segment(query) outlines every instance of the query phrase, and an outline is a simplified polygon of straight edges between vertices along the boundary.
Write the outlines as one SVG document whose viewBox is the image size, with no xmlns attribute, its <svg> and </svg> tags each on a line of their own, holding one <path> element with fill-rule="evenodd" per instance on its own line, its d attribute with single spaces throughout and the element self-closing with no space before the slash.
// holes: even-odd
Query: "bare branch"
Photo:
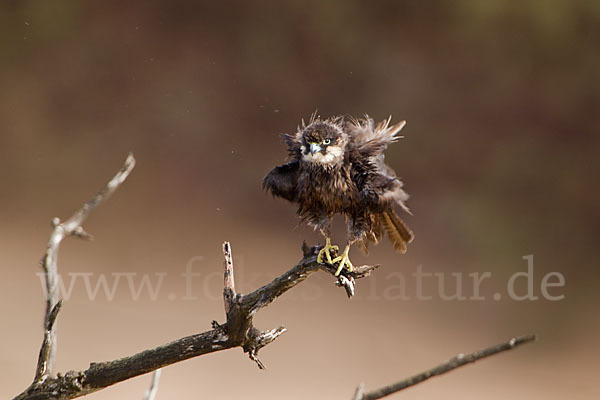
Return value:
<svg viewBox="0 0 600 400">
<path fill-rule="evenodd" d="M 367 393 L 362 394 L 363 391 L 361 383 L 355 394 L 353 400 L 376 400 L 418 384 L 432 377 L 444 374 L 457 368 L 479 360 L 514 348 L 520 345 L 534 341 L 536 339 L 535 335 L 520 336 L 522 337 L 513 338 L 503 343 L 480 350 L 467 355 L 460 354 L 437 366 L 421 373 L 404 380 Z"/>
<path fill-rule="evenodd" d="M 303 243 L 304 257 L 302 261 L 281 276 L 276 278 L 271 282 L 253 292 L 243 296 L 242 306 L 248 314 L 252 315 L 261 308 L 266 306 L 278 297 L 287 291 L 303 281 L 314 272 L 318 270 L 323 270 L 335 276 L 336 267 L 328 264 L 321 264 L 317 262 L 317 254 L 321 246 L 316 246 L 309 248 Z M 379 267 L 378 265 L 372 266 L 365 265 L 354 268 L 352 272 L 346 270 L 341 273 L 336 284 L 343 286 L 347 285 L 339 283 L 344 280 L 352 286 L 352 295 L 354 292 L 354 284 L 355 280 L 369 276 L 373 270 Z"/>
<path fill-rule="evenodd" d="M 356 389 L 353 397 L 352 400 L 362 400 L 364 395 L 364 384 L 362 383 L 360 383 L 358 387 Z"/>
<path fill-rule="evenodd" d="M 182 338 L 162 346 L 150 350 L 146 350 L 131 356 L 112 361 L 96 363 L 91 363 L 87 370 L 78 372 L 70 371 L 63 375 L 49 376 L 42 382 L 35 382 L 13 400 L 36 399 L 71 399 L 83 396 L 123 381 L 155 370 L 174 363 L 202 355 L 229 348 L 235 347 L 220 330 L 213 330 Z"/>
<path fill-rule="evenodd" d="M 231 246 L 229 242 L 225 242 L 223 245 L 224 263 L 224 290 L 223 294 L 224 298 L 224 304 L 226 315 L 230 310 L 236 295 L 235 288 L 233 265 L 233 257 L 231 251 Z"/>
<path fill-rule="evenodd" d="M 36 381 L 45 379 L 49 373 L 50 364 L 52 363 L 48 361 L 53 359 L 54 345 L 56 340 L 55 335 L 55 330 L 54 328 L 58 314 L 62 305 L 62 300 L 59 300 L 54 306 L 50 313 L 46 318 L 45 322 L 44 337 L 39 354 L 35 378 Z"/>
<path fill-rule="evenodd" d="M 323 270 L 335 276 L 336 267 L 326 264 L 317 263 L 318 246 L 310 248 L 303 243 L 303 258 L 298 264 L 282 275 L 274 279 L 269 283 L 246 295 L 236 294 L 234 300 L 228 308 L 226 304 L 227 316 L 227 321 L 225 328 L 231 339 L 240 343 L 241 347 L 248 353 L 251 360 L 255 361 L 260 369 L 265 369 L 264 365 L 258 357 L 259 350 L 276 339 L 287 330 L 283 326 L 266 332 L 261 332 L 253 326 L 252 320 L 255 313 L 272 302 L 284 293 L 302 282 L 315 271 Z M 230 297 L 228 293 L 233 285 L 233 265 L 231 255 L 231 246 L 226 242 L 223 246 L 225 258 L 225 282 L 224 297 L 226 301 Z M 353 272 L 344 271 L 338 280 L 343 278 L 350 282 L 354 285 L 354 279 L 368 276 L 375 267 L 365 266 L 356 268 Z"/>
<path fill-rule="evenodd" d="M 135 165 L 135 160 L 132 154 L 129 154 L 119 172 L 106 184 L 104 188 L 80 209 L 64 222 L 60 222 L 59 218 L 53 218 L 52 223 L 53 229 L 48 242 L 47 249 L 42 259 L 41 264 L 45 274 L 46 292 L 46 310 L 44 320 L 45 331 L 36 369 L 34 381 L 43 381 L 51 374 L 55 356 L 56 333 L 56 320 L 60 307 L 58 296 L 58 266 L 57 268 L 59 246 L 63 239 L 71 235 L 90 240 L 90 235 L 85 232 L 81 225 L 93 209 L 108 198 L 128 176 Z"/>
<path fill-rule="evenodd" d="M 152 376 L 152 380 L 150 385 L 146 392 L 144 397 L 143 400 L 154 400 L 157 392 L 162 369 L 158 369 L 156 370 L 155 370 Z"/>
<path fill-rule="evenodd" d="M 266 368 L 258 357 L 259 350 L 271 343 L 287 330 L 283 326 L 267 331 L 261 331 L 253 326 L 253 316 L 259 309 L 269 304 L 278 297 L 306 279 L 310 274 L 321 269 L 334 276 L 336 267 L 318 263 L 316 259 L 320 246 L 311 247 L 303 246 L 304 257 L 300 262 L 281 276 L 251 293 L 244 295 L 235 292 L 233 262 L 230 243 L 226 242 L 223 246 L 225 260 L 224 265 L 224 298 L 227 320 L 223 325 L 213 321 L 213 330 L 179 339 L 165 345 L 113 361 L 92 363 L 87 370 L 76 372 L 72 371 L 55 377 L 48 376 L 42 381 L 35 381 L 31 386 L 18 396 L 14 400 L 55 398 L 60 399 L 71 399 L 83 396 L 123 381 L 187 359 L 230 348 L 241 347 L 261 369 Z M 365 276 L 376 267 L 357 267 L 354 272 L 343 271 L 345 278 L 352 281 Z"/>
</svg>

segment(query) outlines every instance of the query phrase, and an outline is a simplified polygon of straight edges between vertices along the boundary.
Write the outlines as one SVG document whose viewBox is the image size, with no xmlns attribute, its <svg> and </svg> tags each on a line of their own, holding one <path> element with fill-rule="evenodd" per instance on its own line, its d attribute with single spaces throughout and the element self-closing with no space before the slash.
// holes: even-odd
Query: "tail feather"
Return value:
<svg viewBox="0 0 600 400">
<path fill-rule="evenodd" d="M 408 227 L 393 210 L 382 212 L 381 217 L 381 222 L 386 231 L 391 242 L 396 250 L 402 253 L 405 253 L 407 249 L 407 244 L 413 240 L 414 236 L 412 232 Z"/>
</svg>

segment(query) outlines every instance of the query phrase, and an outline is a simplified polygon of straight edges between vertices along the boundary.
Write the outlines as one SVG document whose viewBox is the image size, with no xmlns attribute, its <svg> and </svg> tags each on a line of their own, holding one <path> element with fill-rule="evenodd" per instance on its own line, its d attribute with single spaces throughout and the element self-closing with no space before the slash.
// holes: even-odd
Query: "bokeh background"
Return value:
<svg viewBox="0 0 600 400">
<path fill-rule="evenodd" d="M 123 281 L 110 302 L 102 292 L 91 301 L 81 280 L 76 284 L 59 317 L 58 371 L 85 369 L 90 362 L 114 359 L 210 328 L 211 319 L 223 321 L 221 242 L 232 241 L 239 289 L 249 292 L 290 267 L 301 257 L 300 242 L 316 243 L 321 237 L 296 223 L 294 207 L 261 192 L 262 175 L 286 157 L 278 134 L 292 131 L 317 108 L 321 115 L 348 114 L 408 120 L 404 139 L 388 149 L 387 160 L 405 181 L 413 214 L 405 218 L 417 235 L 407 254 L 401 257 L 385 242 L 366 257 L 354 250 L 353 261 L 383 264 L 370 280 L 359 283 L 357 297 L 349 301 L 326 274 L 317 274 L 257 315 L 257 326 L 266 330 L 284 324 L 290 331 L 260 353 L 269 370 L 262 372 L 238 349 L 193 359 L 164 369 L 158 398 L 350 398 L 358 382 L 372 389 L 418 372 L 456 354 L 481 348 L 520 334 L 538 333 L 538 342 L 443 376 L 395 396 L 407 399 L 586 399 L 598 397 L 599 269 L 597 250 L 600 228 L 597 154 L 600 142 L 600 3 L 596 1 L 232 1 L 104 1 L 96 2 L 4 0 L 0 6 L 0 310 L 0 388 L 5 397 L 17 394 L 31 382 L 42 334 L 43 297 L 38 272 L 53 216 L 66 218 L 103 185 L 132 151 L 139 162 L 127 183 L 85 223 L 95 241 L 66 240 L 61 247 L 60 272 L 104 274 L 131 272 L 146 274 L 167 273 L 155 301 L 145 291 L 136 302 Z M 446 272 L 448 292 L 453 292 L 450 273 L 463 273 L 465 294 L 472 294 L 467 273 L 491 271 L 493 277 L 482 284 L 483 301 L 417 301 L 412 275 L 420 264 L 425 272 Z M 534 254 L 534 288 L 538 301 L 514 301 L 505 296 L 508 278 L 528 266 L 522 256 Z M 150 380 L 148 374 L 89 396 L 97 400 L 141 398 Z M 546 272 L 562 272 L 566 285 L 549 291 L 566 298 L 553 302 L 541 298 L 540 284 Z M 187 300 L 182 272 L 194 260 L 193 300 Z M 406 300 L 398 299 L 398 271 L 406 277 Z M 343 223 L 338 221 L 333 241 L 344 241 Z M 437 294 L 436 281 L 427 282 L 425 293 Z"/>
</svg>

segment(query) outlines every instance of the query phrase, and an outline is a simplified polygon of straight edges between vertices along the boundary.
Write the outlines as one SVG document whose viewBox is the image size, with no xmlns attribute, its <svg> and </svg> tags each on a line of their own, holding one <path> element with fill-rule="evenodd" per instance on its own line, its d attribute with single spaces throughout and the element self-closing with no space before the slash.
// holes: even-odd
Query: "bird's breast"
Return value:
<svg viewBox="0 0 600 400">
<path fill-rule="evenodd" d="M 312 170 L 306 171 L 302 180 L 300 202 L 301 207 L 328 213 L 338 213 L 342 212 L 348 208 L 352 196 L 351 183 L 342 169 L 336 169 L 331 171 L 325 170 Z"/>
</svg>

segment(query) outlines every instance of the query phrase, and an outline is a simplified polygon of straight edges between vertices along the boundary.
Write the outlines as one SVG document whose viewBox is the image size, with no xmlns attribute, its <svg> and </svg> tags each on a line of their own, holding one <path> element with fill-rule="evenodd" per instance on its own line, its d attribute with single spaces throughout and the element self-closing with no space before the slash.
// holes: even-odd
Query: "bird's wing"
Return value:
<svg viewBox="0 0 600 400">
<path fill-rule="evenodd" d="M 346 130 L 350 137 L 353 147 L 359 152 L 362 157 L 369 158 L 379 158 L 383 153 L 389 144 L 393 143 L 399 139 L 397 135 L 405 125 L 407 121 L 402 121 L 396 124 L 390 126 L 391 117 L 382 121 L 375 125 L 374 120 L 365 115 L 365 118 L 359 119 L 351 119 L 346 125 Z"/>
<path fill-rule="evenodd" d="M 405 126 L 405 121 L 390 126 L 391 117 L 381 122 L 376 125 L 370 117 L 366 116 L 361 119 L 351 119 L 346 125 L 346 131 L 350 139 L 350 147 L 349 156 L 353 171 L 352 175 L 356 185 L 368 202 L 374 205 L 384 206 L 395 202 L 408 212 L 405 202 L 409 197 L 402 187 L 402 182 L 396 175 L 393 169 L 385 164 L 383 152 L 389 144 L 395 142 L 398 138 L 397 134 Z"/>
<path fill-rule="evenodd" d="M 263 181 L 263 189 L 269 191 L 275 196 L 281 197 L 291 202 L 297 201 L 297 184 L 299 172 L 299 160 L 293 160 L 285 164 L 281 165 L 274 168 L 266 175 Z"/>
</svg>

